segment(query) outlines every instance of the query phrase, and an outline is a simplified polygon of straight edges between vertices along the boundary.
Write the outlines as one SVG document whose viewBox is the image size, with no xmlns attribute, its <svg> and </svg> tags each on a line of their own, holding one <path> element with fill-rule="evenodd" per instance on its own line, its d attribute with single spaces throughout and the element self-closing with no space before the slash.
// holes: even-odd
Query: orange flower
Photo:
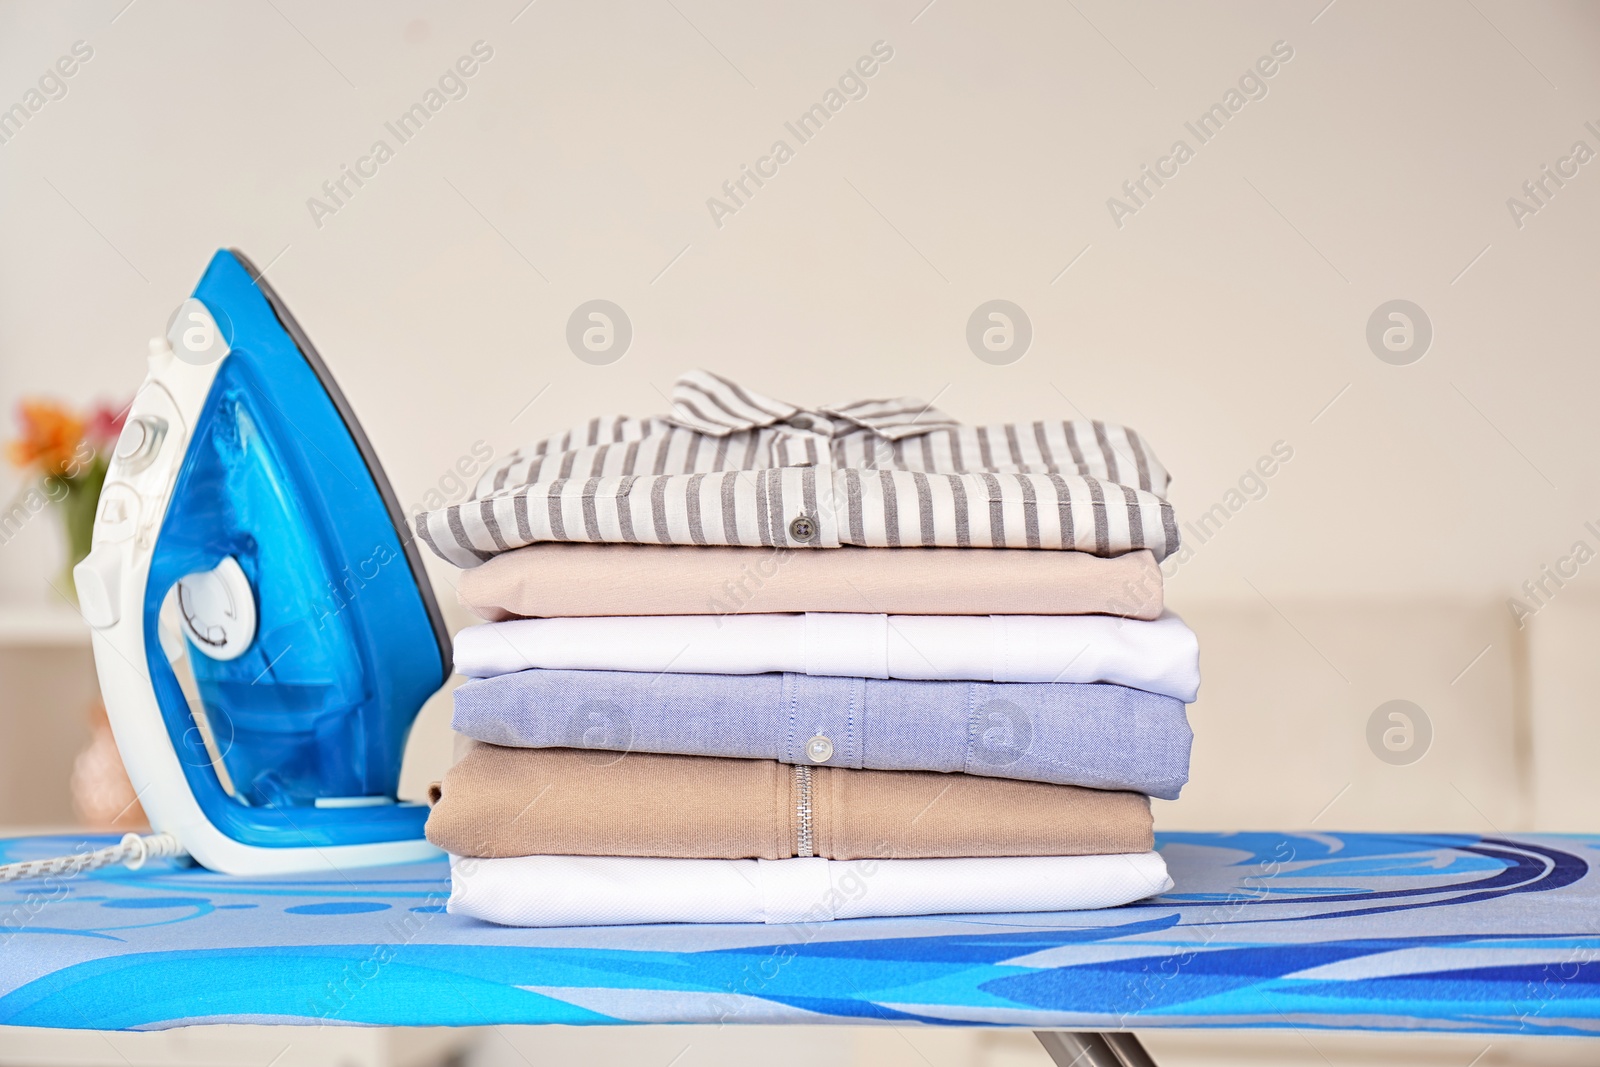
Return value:
<svg viewBox="0 0 1600 1067">
<path fill-rule="evenodd" d="M 8 444 L 8 455 L 12 463 L 21 468 L 36 467 L 43 475 L 58 474 L 67 469 L 79 444 L 84 438 L 86 427 L 84 421 L 59 404 L 51 401 L 25 401 L 20 404 L 19 414 L 22 436 Z"/>
</svg>

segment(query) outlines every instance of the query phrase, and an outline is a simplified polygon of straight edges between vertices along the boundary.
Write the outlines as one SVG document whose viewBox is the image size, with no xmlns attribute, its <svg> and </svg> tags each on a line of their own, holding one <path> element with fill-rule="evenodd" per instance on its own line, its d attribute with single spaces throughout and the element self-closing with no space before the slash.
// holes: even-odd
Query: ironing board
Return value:
<svg viewBox="0 0 1600 1067">
<path fill-rule="evenodd" d="M 513 930 L 447 914 L 448 876 L 444 860 L 351 871 L 335 877 L 242 879 L 169 864 L 0 886 L 0 1025 L 148 1030 L 217 1022 L 404 1025 L 688 1023 L 886 1023 L 1032 1027 L 1060 1063 L 1141 1064 L 1139 1045 L 1115 1032 L 1162 1027 L 1280 1027 L 1593 1036 L 1600 1028 L 1600 835 L 1403 835 L 1260 833 L 1158 835 L 1177 888 L 1163 897 L 1100 912 L 850 920 L 795 926 L 739 925 Z M 36 837 L 0 840 L 2 862 L 73 852 L 80 838 Z"/>
</svg>

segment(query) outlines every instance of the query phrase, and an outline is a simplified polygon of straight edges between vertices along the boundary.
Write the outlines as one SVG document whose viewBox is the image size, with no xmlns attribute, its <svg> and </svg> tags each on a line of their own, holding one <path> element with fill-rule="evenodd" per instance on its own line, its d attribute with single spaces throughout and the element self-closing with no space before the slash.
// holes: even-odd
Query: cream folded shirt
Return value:
<svg viewBox="0 0 1600 1067">
<path fill-rule="evenodd" d="M 680 923 L 807 923 L 860 917 L 1069 911 L 1120 906 L 1173 888 L 1161 855 L 1154 852 L 1100 856 L 913 859 L 834 861 L 819 858 L 717 860 L 616 857 L 535 856 L 494 859 L 451 858 L 452 886 L 447 912 L 510 926 L 537 927 Z"/>
<path fill-rule="evenodd" d="M 1162 578 L 1151 551 L 1141 550 L 1106 559 L 1083 552 L 971 548 L 842 548 L 831 552 L 715 546 L 611 545 L 549 542 L 504 552 L 461 574 L 457 594 L 462 604 L 483 618 L 666 615 L 725 615 L 733 613 L 856 612 L 916 615 L 1069 614 L 1098 613 L 1154 620 L 1162 611 Z"/>
<path fill-rule="evenodd" d="M 1098 615 L 1050 616 L 904 616 L 824 613 L 718 616 L 661 616 L 519 619 L 464 628 L 455 636 L 455 670 L 470 677 L 490 677 L 532 668 L 723 674 L 783 672 L 850 677 L 1011 682 L 1108 682 L 1193 702 L 1199 685 L 1198 644 L 1194 632 L 1168 611 L 1155 621 L 1138 621 Z"/>
</svg>

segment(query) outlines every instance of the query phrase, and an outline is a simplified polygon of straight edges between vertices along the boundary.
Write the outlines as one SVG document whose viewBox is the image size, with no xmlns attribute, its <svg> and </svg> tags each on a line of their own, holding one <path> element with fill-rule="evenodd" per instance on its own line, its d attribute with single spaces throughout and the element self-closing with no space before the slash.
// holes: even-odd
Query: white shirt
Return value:
<svg viewBox="0 0 1600 1067">
<path fill-rule="evenodd" d="M 475 859 L 451 856 L 452 889 L 448 912 L 511 926 L 539 927 L 677 923 L 806 923 L 858 917 L 986 913 L 1055 912 L 1120 906 L 1170 889 L 1173 885 L 1161 855 L 1153 853 L 1057 857 L 829 860 L 820 858 L 730 860 L 548 856 Z"/>
<path fill-rule="evenodd" d="M 455 640 L 455 670 L 470 677 L 488 677 L 533 668 L 674 673 L 747 674 L 782 672 L 850 677 L 1011 682 L 1109 682 L 1193 702 L 1199 685 L 1197 636 L 1179 618 L 1169 612 L 1150 622 L 1106 616 L 903 616 L 827 613 L 709 616 L 632 616 L 518 619 L 461 629 Z"/>
</svg>

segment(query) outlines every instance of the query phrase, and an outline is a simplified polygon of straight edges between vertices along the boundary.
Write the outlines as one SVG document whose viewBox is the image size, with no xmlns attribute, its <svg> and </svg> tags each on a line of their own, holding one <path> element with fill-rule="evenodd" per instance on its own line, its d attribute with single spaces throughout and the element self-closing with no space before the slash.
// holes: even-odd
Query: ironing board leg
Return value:
<svg viewBox="0 0 1600 1067">
<path fill-rule="evenodd" d="M 1122 1032 L 1101 1033 L 1035 1030 L 1036 1036 L 1057 1067 L 1155 1067 L 1154 1062 L 1134 1034 Z"/>
<path fill-rule="evenodd" d="M 1115 1032 L 1102 1035 L 1126 1067 L 1156 1067 L 1155 1063 L 1135 1034 L 1128 1032 Z"/>
</svg>

